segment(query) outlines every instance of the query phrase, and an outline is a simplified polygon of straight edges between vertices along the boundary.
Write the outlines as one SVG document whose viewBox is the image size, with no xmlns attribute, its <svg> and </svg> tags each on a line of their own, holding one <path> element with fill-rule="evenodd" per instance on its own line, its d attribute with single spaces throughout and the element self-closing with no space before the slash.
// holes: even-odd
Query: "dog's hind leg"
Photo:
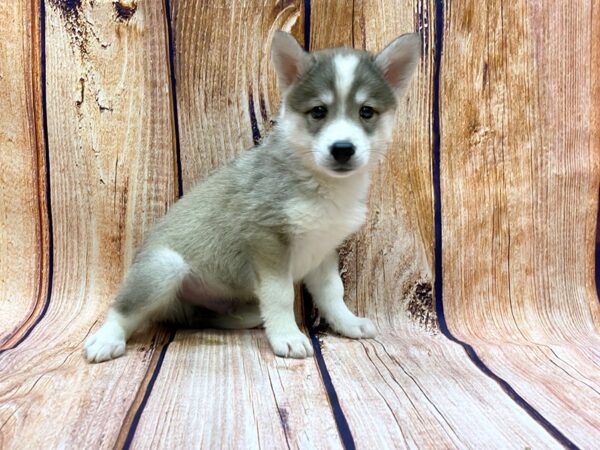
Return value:
<svg viewBox="0 0 600 450">
<path fill-rule="evenodd" d="M 134 331 L 153 320 L 160 320 L 169 316 L 182 282 L 189 270 L 188 266 L 179 253 L 166 248 L 161 248 L 147 251 L 140 253 L 131 267 L 115 300 L 109 311 L 104 323 L 96 333 L 86 340 L 84 347 L 85 355 L 89 362 L 100 362 L 119 357 L 125 353 L 126 341 Z"/>
</svg>

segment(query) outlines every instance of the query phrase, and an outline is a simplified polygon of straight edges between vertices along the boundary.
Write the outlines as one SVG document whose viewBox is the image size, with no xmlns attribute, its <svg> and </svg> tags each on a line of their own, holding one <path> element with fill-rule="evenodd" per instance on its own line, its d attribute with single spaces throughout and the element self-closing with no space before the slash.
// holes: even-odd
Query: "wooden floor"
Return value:
<svg viewBox="0 0 600 450">
<path fill-rule="evenodd" d="M 0 3 L 0 448 L 405 448 L 597 448 L 600 440 L 600 310 L 595 272 L 600 164 L 600 5 L 596 2 L 392 0 L 239 1 L 19 0 Z M 399 111 L 394 143 L 376 175 L 370 196 L 370 217 L 362 231 L 342 248 L 347 301 L 353 310 L 376 321 L 380 335 L 374 340 L 354 341 L 327 334 L 306 305 L 304 321 L 316 354 L 304 362 L 273 357 L 263 332 L 181 331 L 156 327 L 133 339 L 124 358 L 93 366 L 82 359 L 82 341 L 97 328 L 137 246 L 150 226 L 193 183 L 259 140 L 270 128 L 279 101 L 269 55 L 270 38 L 276 29 L 290 30 L 308 49 L 342 45 L 377 51 L 399 33 L 421 31 L 424 54 L 418 73 Z"/>
</svg>

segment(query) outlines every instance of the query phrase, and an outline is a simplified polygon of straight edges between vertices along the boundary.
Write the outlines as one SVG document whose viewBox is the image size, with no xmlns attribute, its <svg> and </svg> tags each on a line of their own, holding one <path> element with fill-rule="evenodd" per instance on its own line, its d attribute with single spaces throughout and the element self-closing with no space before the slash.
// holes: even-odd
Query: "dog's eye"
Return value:
<svg viewBox="0 0 600 450">
<path fill-rule="evenodd" d="M 366 119 L 370 119 L 374 116 L 375 112 L 375 111 L 372 107 L 366 106 L 362 106 L 359 111 L 359 114 L 361 118 Z"/>
<path fill-rule="evenodd" d="M 327 108 L 323 106 L 317 106 L 312 108 L 309 112 L 312 118 L 316 120 L 320 120 L 325 118 L 327 114 Z"/>
</svg>

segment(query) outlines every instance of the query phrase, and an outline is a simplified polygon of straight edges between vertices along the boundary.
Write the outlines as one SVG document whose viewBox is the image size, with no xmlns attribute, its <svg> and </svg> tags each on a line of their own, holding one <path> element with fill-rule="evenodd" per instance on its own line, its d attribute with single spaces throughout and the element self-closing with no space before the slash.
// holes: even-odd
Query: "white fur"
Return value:
<svg viewBox="0 0 600 450">
<path fill-rule="evenodd" d="M 287 114 L 281 113 L 277 120 L 277 128 L 281 129 L 285 134 L 286 140 L 288 144 L 297 150 L 300 154 L 306 158 L 307 162 L 312 161 L 312 158 L 309 154 L 312 147 L 313 141 L 312 137 L 306 131 L 304 123 L 304 119 L 301 115 L 291 112 Z"/>
<path fill-rule="evenodd" d="M 306 276 L 305 281 L 307 287 L 311 294 L 320 314 L 335 331 L 345 336 L 353 338 L 373 338 L 376 333 L 375 325 L 368 319 L 355 316 L 347 307 L 344 302 L 344 288 L 339 272 L 337 254 L 333 251 L 326 256 L 323 262 Z"/>
<path fill-rule="evenodd" d="M 368 96 L 368 91 L 364 89 L 358 89 L 355 96 L 355 100 L 357 104 L 361 105 L 367 100 Z"/>
<path fill-rule="evenodd" d="M 388 146 L 392 139 L 395 120 L 395 115 L 391 112 L 386 112 L 380 116 L 380 125 L 375 133 L 371 137 L 370 142 L 372 150 L 380 150 L 376 152 L 371 150 L 370 162 L 374 163 L 382 159 L 384 155 L 384 151 Z"/>
<path fill-rule="evenodd" d="M 369 179 L 368 173 L 360 173 L 348 178 L 331 180 L 330 191 L 330 198 L 301 202 L 296 199 L 291 199 L 286 210 L 290 222 L 294 228 L 296 237 L 292 243 L 291 252 L 291 274 L 294 281 L 299 281 L 309 272 L 319 266 L 325 257 L 336 248 L 351 234 L 357 231 L 363 225 L 367 211 L 365 201 L 367 194 Z"/>
<path fill-rule="evenodd" d="M 346 118 L 340 118 L 333 121 L 324 128 L 319 135 L 316 145 L 316 153 L 315 158 L 318 165 L 326 167 L 333 160 L 330 151 L 330 147 L 335 141 L 346 140 L 352 142 L 355 146 L 355 154 L 352 159 L 357 169 L 367 164 L 369 160 L 370 147 L 369 140 L 364 130 L 356 123 Z"/>
<path fill-rule="evenodd" d="M 114 310 L 110 310 L 104 324 L 91 336 L 86 341 L 84 345 L 85 358 L 90 362 L 101 362 L 122 356 L 125 352 L 127 335 L 126 328 L 123 323 L 126 319 Z"/>
<path fill-rule="evenodd" d="M 294 291 L 293 282 L 289 274 L 270 271 L 264 271 L 259 274 L 260 283 L 255 293 L 259 300 L 259 304 L 265 327 L 267 337 L 275 354 L 283 357 L 304 358 L 312 355 L 313 351 L 310 341 L 300 330 L 295 322 L 294 307 Z"/>
<path fill-rule="evenodd" d="M 351 87 L 355 77 L 355 71 L 359 63 L 359 58 L 353 54 L 340 54 L 335 56 L 333 61 L 336 72 L 336 90 L 340 99 L 345 99 Z"/>
<path fill-rule="evenodd" d="M 375 337 L 375 327 L 369 319 L 357 317 L 346 306 L 343 298 L 344 288 L 338 269 L 338 263 L 336 249 L 346 238 L 361 227 L 365 219 L 367 211 L 365 201 L 368 193 L 369 177 L 368 173 L 358 173 L 351 177 L 331 180 L 328 186 L 329 198 L 301 202 L 295 201 L 290 203 L 286 211 L 295 229 L 296 237 L 292 243 L 291 252 L 291 273 L 294 281 L 304 280 L 321 314 L 336 332 L 348 337 L 357 338 Z"/>
<path fill-rule="evenodd" d="M 330 91 L 326 91 L 321 94 L 320 99 L 323 103 L 327 105 L 331 105 L 332 104 L 334 100 L 334 96 L 332 92 Z"/>
</svg>

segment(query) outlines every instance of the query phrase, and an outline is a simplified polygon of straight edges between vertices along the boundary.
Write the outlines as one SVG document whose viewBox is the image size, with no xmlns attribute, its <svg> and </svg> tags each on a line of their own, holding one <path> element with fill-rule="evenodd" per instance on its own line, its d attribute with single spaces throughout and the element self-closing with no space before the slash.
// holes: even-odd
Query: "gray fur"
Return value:
<svg viewBox="0 0 600 450">
<path fill-rule="evenodd" d="M 307 276 L 317 304 L 331 315 L 330 321 L 338 332 L 351 337 L 374 336 L 374 327 L 368 320 L 354 316 L 343 304 L 343 289 L 337 268 L 335 249 L 350 234 L 358 229 L 365 217 L 369 172 L 383 152 L 391 134 L 391 117 L 397 105 L 398 88 L 385 80 L 391 69 L 397 77 L 397 61 L 401 56 L 413 70 L 419 53 L 413 49 L 419 39 L 412 35 L 387 48 L 383 65 L 370 53 L 346 49 L 323 50 L 309 55 L 287 34 L 275 33 L 273 57 L 279 74 L 284 106 L 274 130 L 259 146 L 244 152 L 229 164 L 213 173 L 183 196 L 154 227 L 139 250 L 118 294 L 108 319 L 103 326 L 86 344 L 88 359 L 98 362 L 124 353 L 124 342 L 131 333 L 149 320 L 166 320 L 189 326 L 214 326 L 224 328 L 254 327 L 265 321 L 267 335 L 276 354 L 303 358 L 311 354 L 310 344 L 293 321 L 293 283 Z M 328 139 L 347 139 L 345 133 L 354 134 L 363 152 L 363 161 L 340 175 L 331 170 L 330 160 L 318 160 L 317 150 L 329 154 Z M 369 120 L 361 119 L 355 97 L 359 89 L 366 93 L 366 104 L 377 109 L 377 116 Z M 324 92 L 330 92 L 329 115 L 321 122 L 306 113 L 321 103 Z M 335 63 L 336 55 L 348 55 L 352 64 Z M 349 88 L 338 91 L 340 76 Z M 343 73 L 342 67 L 355 67 L 352 74 Z"/>
<path fill-rule="evenodd" d="M 286 98 L 286 102 L 292 111 L 299 113 L 305 113 L 318 103 L 319 96 L 325 89 L 334 93 L 334 100 L 330 106 L 331 115 L 327 119 L 331 120 L 342 113 L 342 106 L 347 106 L 343 112 L 352 111 L 351 117 L 358 122 L 358 113 L 359 105 L 354 102 L 354 96 L 359 88 L 365 89 L 372 104 L 381 114 L 396 108 L 397 103 L 392 87 L 385 81 L 383 72 L 380 67 L 376 64 L 374 55 L 368 52 L 344 48 L 322 50 L 312 53 L 307 70 L 292 88 Z M 355 74 L 355 78 L 347 99 L 338 98 L 335 87 L 335 70 L 333 64 L 333 57 L 345 54 L 352 54 L 358 56 L 359 61 Z M 309 123 L 310 131 L 314 134 L 327 122 L 323 121 L 318 128 Z M 366 128 L 372 131 L 372 126 Z M 347 105 L 343 104 L 348 101 Z"/>
<path fill-rule="evenodd" d="M 186 276 L 206 286 L 206 291 L 214 290 L 217 299 L 198 299 L 196 307 L 188 304 L 194 302 L 188 298 L 177 315 L 171 310 L 158 316 L 162 319 L 170 319 L 192 325 L 194 321 L 190 319 L 210 307 L 209 316 L 215 316 L 215 309 L 234 315 L 239 303 L 243 305 L 253 301 L 257 285 L 257 266 L 287 267 L 289 263 L 289 246 L 294 237 L 294 230 L 284 212 L 288 203 L 298 201 L 316 202 L 331 195 L 321 178 L 303 164 L 296 151 L 288 146 L 285 137 L 286 129 L 277 128 L 261 145 L 243 153 L 231 163 L 212 174 L 183 196 L 155 226 L 138 253 L 116 302 L 117 309 L 125 314 L 143 306 L 157 290 L 157 278 L 169 277 L 169 267 L 161 270 L 151 263 L 153 253 L 160 248 L 168 248 L 182 255 L 189 268 Z M 395 109 L 397 102 L 393 91 L 371 53 L 344 48 L 323 50 L 312 53 L 303 63 L 305 71 L 291 87 L 285 101 L 292 111 L 303 114 L 312 106 L 319 93 L 326 89 L 335 93 L 335 72 L 332 62 L 336 54 L 355 54 L 360 59 L 349 97 L 353 98 L 358 88 L 366 88 L 373 105 L 382 113 Z M 340 105 L 345 99 L 334 98 L 331 117 L 336 117 L 335 104 Z M 214 300 L 232 303 L 222 308 L 216 308 L 211 305 Z M 359 106 L 350 101 L 348 107 L 356 114 Z M 371 133 L 376 123 L 362 124 Z M 310 132 L 317 133 L 319 128 L 313 126 Z M 181 297 L 180 286 L 176 292 Z"/>
<path fill-rule="evenodd" d="M 150 257 L 157 249 L 168 248 L 182 255 L 190 269 L 188 276 L 205 282 L 221 296 L 221 300 L 233 302 L 252 298 L 257 282 L 257 265 L 284 267 L 288 265 L 289 247 L 293 232 L 283 212 L 291 198 L 319 196 L 319 185 L 305 168 L 294 160 L 298 157 L 273 134 L 262 145 L 243 153 L 229 165 L 215 172 L 183 196 L 153 228 L 135 259 L 123 288 L 127 292 L 118 294 L 117 307 L 123 314 L 141 306 L 150 296 L 147 291 L 157 290 L 152 278 L 156 276 L 156 268 L 149 264 Z M 190 308 L 185 306 L 184 322 L 189 325 Z M 202 307 L 205 303 L 200 299 L 197 304 Z"/>
</svg>

